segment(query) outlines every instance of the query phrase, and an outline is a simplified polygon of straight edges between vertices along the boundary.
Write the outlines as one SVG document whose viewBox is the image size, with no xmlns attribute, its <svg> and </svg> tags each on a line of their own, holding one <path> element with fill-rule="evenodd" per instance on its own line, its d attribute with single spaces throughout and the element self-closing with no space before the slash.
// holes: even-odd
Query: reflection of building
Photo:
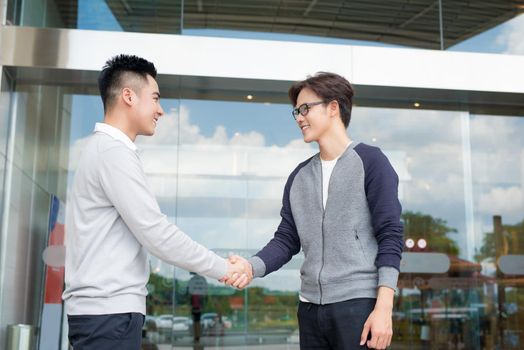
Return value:
<svg viewBox="0 0 524 350">
<path fill-rule="evenodd" d="M 334 1 L 255 2 L 221 1 L 0 0 L 0 262 L 0 349 L 4 346 L 8 323 L 42 324 L 44 266 L 40 255 L 49 241 L 48 226 L 51 194 L 67 201 L 67 190 L 81 142 L 102 114 L 95 78 L 106 57 L 122 52 L 139 54 L 157 63 L 164 108 L 171 111 L 160 124 L 157 137 L 140 141 L 146 173 L 164 211 L 196 240 L 222 251 L 253 251 L 265 244 L 276 227 L 284 180 L 296 164 L 316 150 L 304 145 L 290 115 L 286 93 L 289 83 L 321 70 L 336 71 L 354 83 L 357 92 L 350 133 L 356 139 L 384 148 L 401 178 L 401 196 L 404 210 L 427 216 L 442 227 L 449 227 L 435 252 L 446 253 L 446 242 L 452 242 L 458 257 L 451 257 L 449 273 L 442 276 L 403 275 L 397 306 L 395 341 L 400 347 L 418 349 L 429 335 L 446 343 L 445 333 L 456 334 L 448 347 L 462 343 L 474 348 L 518 348 L 524 345 L 522 275 L 481 275 L 474 257 L 483 252 L 482 263 L 495 265 L 505 251 L 489 245 L 496 242 L 508 245 L 507 254 L 522 255 L 524 199 L 524 74 L 521 50 L 523 1 Z M 295 258 L 287 268 L 257 282 L 248 292 L 225 291 L 210 281 L 203 313 L 221 313 L 233 326 L 225 330 L 224 344 L 273 344 L 296 343 L 294 315 L 301 257 Z M 152 324 L 158 315 L 190 316 L 187 272 L 155 262 L 148 319 Z M 422 338 L 422 310 L 438 309 L 438 316 Z M 187 345 L 187 338 L 168 329 L 163 341 Z M 417 237 L 426 237 L 430 230 L 422 225 L 412 232 Z M 508 231 L 512 239 L 499 241 L 486 239 L 490 234 L 499 239 Z M 452 315 L 469 320 L 459 325 L 450 321 Z M 418 289 L 416 277 L 430 280 Z M 505 219 L 503 224 L 492 221 L 495 214 Z M 494 52 L 501 54 L 491 55 L 461 51 Z"/>
</svg>

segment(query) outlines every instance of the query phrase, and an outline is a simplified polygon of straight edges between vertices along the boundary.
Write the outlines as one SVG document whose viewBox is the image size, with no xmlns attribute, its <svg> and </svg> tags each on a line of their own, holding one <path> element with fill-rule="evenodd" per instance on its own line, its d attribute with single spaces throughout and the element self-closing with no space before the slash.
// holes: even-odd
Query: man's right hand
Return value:
<svg viewBox="0 0 524 350">
<path fill-rule="evenodd" d="M 227 275 L 220 281 L 235 288 L 241 289 L 245 288 L 253 279 L 253 272 L 251 264 L 244 258 L 240 256 L 236 255 L 231 255 L 228 260 L 228 271 Z"/>
</svg>

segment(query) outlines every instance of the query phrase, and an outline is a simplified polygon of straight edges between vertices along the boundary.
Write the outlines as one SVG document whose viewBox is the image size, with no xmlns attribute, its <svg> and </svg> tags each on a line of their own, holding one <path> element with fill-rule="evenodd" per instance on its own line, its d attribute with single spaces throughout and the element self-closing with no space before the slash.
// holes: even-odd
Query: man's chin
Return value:
<svg viewBox="0 0 524 350">
<path fill-rule="evenodd" d="M 155 134 L 155 130 L 146 130 L 148 131 L 143 131 L 139 133 L 139 135 L 144 136 L 153 136 Z"/>
<path fill-rule="evenodd" d="M 304 137 L 303 140 L 305 143 L 310 143 L 314 141 L 313 139 L 306 137 Z"/>
</svg>

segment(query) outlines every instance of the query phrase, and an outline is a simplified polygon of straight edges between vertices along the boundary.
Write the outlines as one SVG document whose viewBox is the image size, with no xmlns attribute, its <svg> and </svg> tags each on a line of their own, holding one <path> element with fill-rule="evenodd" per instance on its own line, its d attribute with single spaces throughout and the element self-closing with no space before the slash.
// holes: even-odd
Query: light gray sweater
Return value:
<svg viewBox="0 0 524 350">
<path fill-rule="evenodd" d="M 227 261 L 195 242 L 162 214 L 155 198 L 148 186 L 141 162 L 130 139 L 119 130 L 106 124 L 97 124 L 95 131 L 88 139 L 79 161 L 66 212 L 66 242 L 65 289 L 63 297 L 68 315 L 128 313 L 133 312 L 145 313 L 146 285 L 150 276 L 147 251 L 163 260 L 178 267 L 216 279 L 222 278 L 227 273 Z"/>
</svg>

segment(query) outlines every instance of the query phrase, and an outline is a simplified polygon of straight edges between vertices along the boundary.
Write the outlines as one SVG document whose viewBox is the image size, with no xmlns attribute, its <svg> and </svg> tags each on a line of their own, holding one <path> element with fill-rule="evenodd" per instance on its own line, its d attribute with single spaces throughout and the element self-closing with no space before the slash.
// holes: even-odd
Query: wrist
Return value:
<svg viewBox="0 0 524 350">
<path fill-rule="evenodd" d="M 250 275 L 253 280 L 254 276 L 254 269 L 252 264 L 248 261 L 247 264 L 248 262 L 248 267 Z"/>
<path fill-rule="evenodd" d="M 376 302 L 375 308 L 383 310 L 388 310 L 391 312 L 393 308 L 394 300 L 394 290 L 388 287 L 382 286 L 381 285 L 378 289 L 377 301 Z"/>
<path fill-rule="evenodd" d="M 375 309 L 377 310 L 389 312 L 392 312 L 393 306 L 392 304 L 385 302 L 379 302 L 377 299 L 377 303 L 375 305 Z"/>
</svg>

